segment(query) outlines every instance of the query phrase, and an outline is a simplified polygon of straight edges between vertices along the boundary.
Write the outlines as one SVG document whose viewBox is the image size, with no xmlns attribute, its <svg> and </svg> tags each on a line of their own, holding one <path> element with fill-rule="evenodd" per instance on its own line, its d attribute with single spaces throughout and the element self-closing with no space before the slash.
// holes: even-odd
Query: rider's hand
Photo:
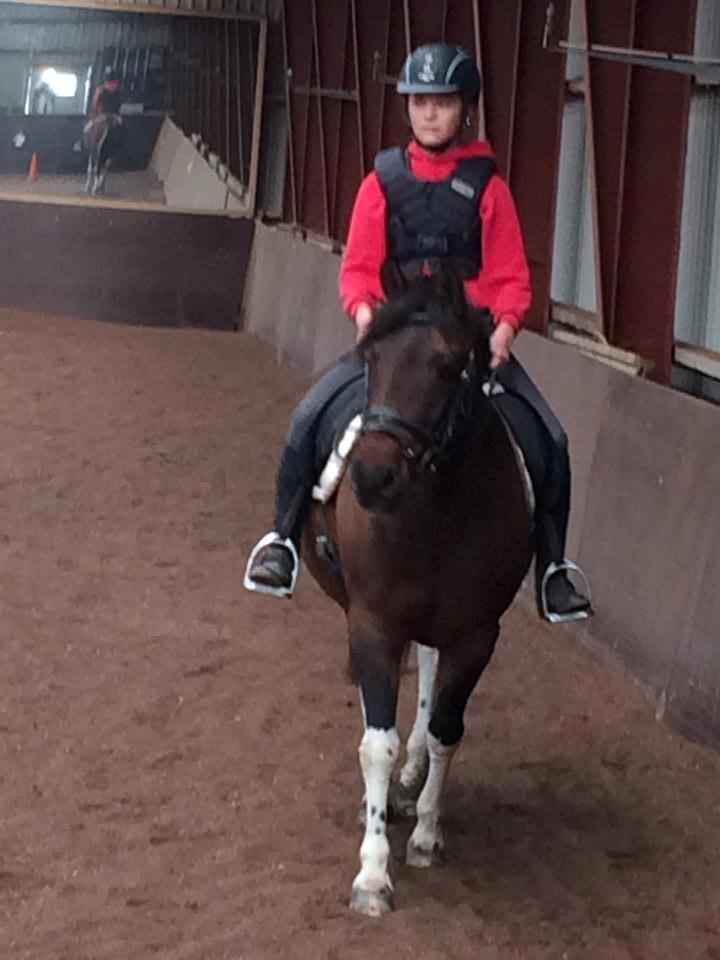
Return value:
<svg viewBox="0 0 720 960">
<path fill-rule="evenodd" d="M 514 326 L 510 323 L 506 321 L 500 320 L 490 338 L 489 345 L 490 345 L 491 357 L 490 365 L 491 369 L 496 369 L 504 363 L 508 361 L 510 357 L 510 349 L 516 334 Z"/>
<path fill-rule="evenodd" d="M 361 303 L 356 310 L 355 319 L 356 328 L 357 328 L 356 342 L 359 343 L 363 340 L 373 321 L 373 310 L 371 306 L 365 303 Z"/>
</svg>

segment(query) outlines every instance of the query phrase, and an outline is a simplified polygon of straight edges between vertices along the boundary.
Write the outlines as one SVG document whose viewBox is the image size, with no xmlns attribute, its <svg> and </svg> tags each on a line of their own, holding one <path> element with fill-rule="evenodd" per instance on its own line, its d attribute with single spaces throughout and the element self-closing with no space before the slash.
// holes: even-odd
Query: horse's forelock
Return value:
<svg viewBox="0 0 720 960">
<path fill-rule="evenodd" d="M 459 327 L 466 333 L 472 333 L 469 310 L 465 301 L 459 303 L 457 298 L 448 297 L 448 286 L 442 280 L 441 274 L 419 278 L 411 283 L 405 291 L 390 299 L 378 309 L 363 343 L 368 344 L 381 340 L 385 337 L 417 322 L 417 316 L 422 315 L 429 318 L 429 322 L 441 331 Z"/>
</svg>

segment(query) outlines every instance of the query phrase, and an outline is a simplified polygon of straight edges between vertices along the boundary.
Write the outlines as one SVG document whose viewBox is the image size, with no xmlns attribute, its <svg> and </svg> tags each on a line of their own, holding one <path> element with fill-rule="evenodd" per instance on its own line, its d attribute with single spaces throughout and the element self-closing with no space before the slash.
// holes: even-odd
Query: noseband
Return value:
<svg viewBox="0 0 720 960">
<path fill-rule="evenodd" d="M 363 417 L 362 433 L 383 433 L 392 437 L 397 443 L 404 458 L 416 473 L 422 473 L 428 470 L 433 472 L 437 469 L 436 462 L 447 450 L 461 426 L 468 422 L 474 413 L 477 396 L 480 388 L 475 353 L 471 349 L 466 363 L 459 377 L 459 385 L 431 429 L 427 431 L 407 421 L 393 408 L 380 405 L 367 405 Z M 427 313 L 412 314 L 409 325 L 436 326 Z M 365 364 L 366 394 L 369 398 L 369 367 Z"/>
</svg>

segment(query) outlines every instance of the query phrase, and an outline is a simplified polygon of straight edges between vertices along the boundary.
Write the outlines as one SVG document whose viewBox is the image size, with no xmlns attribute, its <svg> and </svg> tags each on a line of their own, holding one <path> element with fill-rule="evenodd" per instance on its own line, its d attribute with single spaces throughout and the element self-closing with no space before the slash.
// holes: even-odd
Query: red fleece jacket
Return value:
<svg viewBox="0 0 720 960">
<path fill-rule="evenodd" d="M 490 309 L 496 322 L 504 319 L 518 330 L 531 303 L 530 276 L 518 216 L 507 183 L 497 173 L 490 180 L 478 207 L 482 221 L 482 248 L 483 264 L 478 275 L 465 282 L 466 296 L 473 306 Z M 353 319 L 359 304 L 364 303 L 374 306 L 385 299 L 380 280 L 380 269 L 386 257 L 386 198 L 374 170 L 362 182 L 354 204 L 346 248 L 340 271 L 340 294 L 344 309 Z M 411 170 L 420 180 L 437 181 L 448 178 L 462 160 L 471 157 L 494 156 L 490 144 L 480 141 L 475 141 L 439 154 L 428 153 L 413 141 L 408 148 Z"/>
</svg>

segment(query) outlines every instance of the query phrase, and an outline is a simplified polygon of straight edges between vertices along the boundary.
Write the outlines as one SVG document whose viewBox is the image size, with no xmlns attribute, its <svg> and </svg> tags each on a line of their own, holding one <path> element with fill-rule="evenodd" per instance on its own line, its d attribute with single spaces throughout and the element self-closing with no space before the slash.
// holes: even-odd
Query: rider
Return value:
<svg viewBox="0 0 720 960">
<path fill-rule="evenodd" d="M 494 155 L 488 143 L 475 140 L 463 145 L 461 136 L 480 93 L 481 79 L 475 63 L 461 48 L 448 44 L 428 44 L 417 49 L 406 59 L 396 91 L 407 98 L 407 113 L 413 139 L 407 149 L 393 148 L 377 155 L 374 170 L 363 180 L 356 198 L 340 275 L 340 294 L 346 312 L 355 320 L 359 342 L 372 323 L 375 310 L 384 298 L 379 271 L 386 258 L 394 259 L 408 277 L 447 263 L 462 271 L 470 307 L 489 311 L 495 324 L 490 339 L 491 363 L 503 388 L 532 407 L 547 429 L 552 451 L 548 482 L 536 510 L 536 582 L 539 613 L 552 622 L 584 618 L 590 614 L 590 601 L 575 589 L 566 573 L 575 566 L 563 559 L 570 504 L 570 472 L 566 434 L 538 390 L 509 350 L 531 301 L 529 272 L 515 206 L 506 183 L 497 175 Z M 257 544 L 249 559 L 245 587 L 278 596 L 291 596 L 298 578 L 300 537 L 315 476 L 315 442 L 320 414 L 339 393 L 364 375 L 356 353 L 344 355 L 324 375 L 295 411 L 278 473 L 275 529 Z"/>
<path fill-rule="evenodd" d="M 120 84 L 115 69 L 108 64 L 103 71 L 103 82 L 94 92 L 91 107 L 91 116 L 96 117 L 103 114 L 119 115 L 122 102 L 122 95 L 120 89 Z"/>
</svg>

